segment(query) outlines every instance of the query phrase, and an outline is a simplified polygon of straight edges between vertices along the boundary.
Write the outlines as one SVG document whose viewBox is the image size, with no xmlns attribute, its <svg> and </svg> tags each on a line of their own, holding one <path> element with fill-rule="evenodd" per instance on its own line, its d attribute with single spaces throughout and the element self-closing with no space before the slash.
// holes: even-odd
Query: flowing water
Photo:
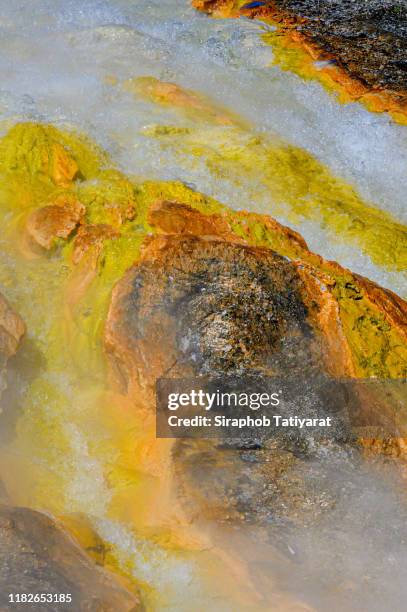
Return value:
<svg viewBox="0 0 407 612">
<path fill-rule="evenodd" d="M 396 234 L 406 248 L 405 178 L 407 167 L 407 128 L 392 121 L 386 114 L 372 114 L 358 104 L 342 105 L 316 82 L 305 81 L 273 64 L 273 53 L 262 37 L 268 26 L 247 20 L 213 20 L 194 11 L 185 0 L 49 0 L 0 2 L 1 127 L 3 134 L 18 121 L 42 122 L 82 131 L 107 150 L 116 166 L 136 180 L 179 181 L 235 209 L 267 213 L 300 232 L 313 250 L 406 296 L 406 249 L 397 253 L 391 238 Z M 405 599 L 406 531 L 403 525 L 404 504 L 391 484 L 398 474 L 376 474 L 376 467 L 359 469 L 345 457 L 314 476 L 326 479 L 331 470 L 347 492 L 345 507 L 339 507 L 321 536 L 311 530 L 292 535 L 296 547 L 312 558 L 312 563 L 291 567 L 253 543 L 254 566 L 249 570 L 245 563 L 246 545 L 237 535 L 233 553 L 224 545 L 214 546 L 212 536 L 173 534 L 174 519 L 147 466 L 151 427 L 138 421 L 134 407 L 107 389 L 101 335 L 110 290 L 136 256 L 138 245 L 126 257 L 108 283 L 94 287 L 73 316 L 67 305 L 67 294 L 60 289 L 70 281 L 70 268 L 58 257 L 26 260 L 16 244 L 20 217 L 3 206 L 0 245 L 0 287 L 27 322 L 28 336 L 16 377 L 13 410 L 3 434 L 2 476 L 14 501 L 57 514 L 73 527 L 85 516 L 104 544 L 109 565 L 141 585 L 148 609 L 189 610 L 285 609 L 285 599 L 268 601 L 268 591 L 286 591 L 319 609 L 400 610 Z M 352 606 L 353 582 L 367 581 L 370 596 Z M 155 532 L 138 527 L 149 523 L 148 515 L 158 515 Z M 263 585 L 260 579 L 266 565 L 274 580 Z M 335 584 L 344 584 L 347 595 L 342 599 L 335 595 Z M 176 84 L 177 89 L 159 89 L 159 82 Z M 92 332 L 82 321 L 92 318 Z M 160 516 L 160 503 L 169 516 Z"/>
<path fill-rule="evenodd" d="M 249 151 L 255 137 L 281 138 L 283 145 L 303 148 L 325 166 L 330 172 L 355 188 L 364 202 L 392 214 L 397 221 L 405 221 L 404 178 L 407 165 L 407 139 L 405 127 L 394 124 L 386 114 L 371 114 L 358 104 L 341 105 L 320 86 L 272 66 L 272 50 L 260 38 L 266 26 L 246 20 L 211 20 L 195 11 L 184 1 L 167 0 L 163 2 L 89 2 L 84 5 L 74 2 L 38 2 L 34 12 L 29 4 L 13 3 L 2 9 L 1 107 L 4 117 L 14 121 L 22 116 L 79 127 L 108 149 L 124 170 L 140 176 L 182 180 L 234 208 L 268 212 L 301 231 L 312 249 L 404 294 L 406 280 L 394 271 L 394 265 L 382 266 L 365 247 L 363 254 L 355 245 L 358 235 L 357 223 L 353 218 L 352 239 L 344 242 L 321 216 L 320 208 L 315 204 L 315 214 L 305 210 L 307 197 L 313 198 L 313 178 L 295 157 L 285 162 L 284 172 L 294 168 L 299 174 L 282 184 L 282 193 L 278 192 L 279 175 L 277 171 L 267 175 L 265 158 L 275 155 L 275 145 L 269 152 Z M 210 130 L 166 108 L 160 108 L 122 88 L 123 81 L 149 75 L 200 92 L 239 115 L 248 125 L 248 130 L 238 132 L 215 125 Z M 151 136 L 155 125 L 191 126 L 194 131 L 187 142 L 167 142 Z M 232 149 L 244 149 L 252 159 L 241 158 L 235 153 L 233 165 L 225 150 L 232 139 Z M 217 153 L 225 156 L 226 169 L 215 173 L 211 157 Z M 290 218 L 286 199 L 300 199 L 301 205 L 294 218 Z M 329 197 L 346 198 L 340 188 Z M 321 187 L 315 197 L 328 196 Z M 323 182 L 330 183 L 332 176 L 323 176 Z M 313 168 L 313 174 L 321 172 L 321 168 Z"/>
</svg>

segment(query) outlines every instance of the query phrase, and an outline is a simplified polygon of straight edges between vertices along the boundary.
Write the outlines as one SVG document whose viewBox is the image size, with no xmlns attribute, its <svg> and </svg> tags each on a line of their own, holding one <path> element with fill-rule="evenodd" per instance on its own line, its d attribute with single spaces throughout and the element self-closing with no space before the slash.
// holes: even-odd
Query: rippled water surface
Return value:
<svg viewBox="0 0 407 612">
<path fill-rule="evenodd" d="M 391 213 L 401 222 L 406 219 L 404 179 L 407 166 L 407 137 L 405 127 L 393 123 L 387 115 L 371 114 L 358 104 L 341 105 L 317 83 L 303 81 L 295 75 L 272 66 L 272 50 L 263 43 L 260 35 L 267 26 L 247 20 L 211 20 L 195 11 L 183 0 L 132 2 L 113 1 L 107 2 L 37 2 L 34 12 L 30 3 L 4 3 L 1 20 L 1 71 L 0 108 L 4 117 L 14 120 L 22 117 L 73 125 L 82 129 L 107 148 L 126 171 L 140 176 L 181 179 L 234 208 L 269 212 L 302 232 L 312 248 L 403 293 L 406 289 L 404 276 L 373 263 L 370 257 L 323 227 L 324 223 L 299 217 L 290 220 L 270 193 L 261 171 L 250 174 L 236 167 L 229 174 L 213 175 L 204 156 L 197 158 L 171 144 L 165 146 L 144 132 L 151 125 L 186 125 L 186 119 L 126 91 L 120 86 L 126 79 L 144 76 L 152 76 L 202 93 L 238 114 L 250 125 L 250 132 L 282 137 L 284 143 L 303 148 L 329 167 L 333 174 L 354 186 L 365 200 Z M 211 135 L 206 135 L 206 144 L 210 147 Z"/>
</svg>

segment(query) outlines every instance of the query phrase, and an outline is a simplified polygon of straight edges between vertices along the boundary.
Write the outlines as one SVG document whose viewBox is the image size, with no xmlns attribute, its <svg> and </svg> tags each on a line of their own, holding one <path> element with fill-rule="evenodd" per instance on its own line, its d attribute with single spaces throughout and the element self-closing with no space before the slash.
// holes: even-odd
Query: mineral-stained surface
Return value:
<svg viewBox="0 0 407 612">
<path fill-rule="evenodd" d="M 109 225 L 105 224 L 89 224 L 80 226 L 74 241 L 73 262 L 77 265 L 90 249 L 94 249 L 96 253 L 99 253 L 103 246 L 104 240 L 111 239 L 118 235 L 116 231 Z"/>
<path fill-rule="evenodd" d="M 278 520 L 295 526 L 314 525 L 324 517 L 329 524 L 330 512 L 347 491 L 364 489 L 355 482 L 353 456 L 361 456 L 353 439 L 315 447 L 300 437 L 245 444 L 189 440 L 177 442 L 157 440 L 154 435 L 155 382 L 160 376 L 183 377 L 200 374 L 265 376 L 290 371 L 301 376 L 322 373 L 346 377 L 394 379 L 405 377 L 407 369 L 406 324 L 407 306 L 403 298 L 310 251 L 301 235 L 266 215 L 232 210 L 177 181 L 134 181 L 112 166 L 106 155 L 82 136 L 48 126 L 29 123 L 16 125 L 0 140 L 1 208 L 12 219 L 10 249 L 24 269 L 28 250 L 19 242 L 21 225 L 37 219 L 39 235 L 48 232 L 30 268 L 37 304 L 43 304 L 41 292 L 50 288 L 50 325 L 44 326 L 42 309 L 26 310 L 50 365 L 55 362 L 56 379 L 63 379 L 65 372 L 82 373 L 84 381 L 104 379 L 102 338 L 110 367 L 112 386 L 107 404 L 87 401 L 77 407 L 50 378 L 37 374 L 25 393 L 26 408 L 16 429 L 18 451 L 35 438 L 35 455 L 50 471 L 45 475 L 23 463 L 25 471 L 36 474 L 34 500 L 65 520 L 64 496 L 72 478 L 71 466 L 75 463 L 70 434 L 66 442 L 66 423 L 72 421 L 89 440 L 88 450 L 104 466 L 103 477 L 113 492 L 112 512 L 138 528 L 139 515 L 129 517 L 147 480 L 154 507 L 145 502 L 141 518 L 148 529 L 162 528 L 162 514 L 202 521 L 214 519 L 229 528 L 243 524 L 262 532 L 260 539 L 268 538 L 273 520 L 272 547 L 279 541 Z M 76 207 L 81 209 L 73 230 L 49 232 L 44 207 Z M 58 588 L 68 588 L 70 579 L 80 585 L 79 607 L 88 570 L 81 570 L 80 576 L 58 572 Z M 106 609 L 132 609 L 133 600 L 111 604 L 107 595 Z M 46 544 L 55 536 L 43 532 L 43 517 L 35 530 Z M 53 575 L 54 549 L 45 556 L 46 571 Z M 110 413 L 108 435 L 94 427 Z M 13 484 L 6 467 L 1 473 L 8 491 Z M 7 509 L 7 525 L 23 512 Z M 123 570 L 134 579 L 136 572 L 131 564 Z M 334 482 L 328 475 L 341 470 L 342 477 Z M 115 544 L 110 559 L 117 570 Z M 2 273 L 5 283 L 15 280 Z M 52 277 L 43 274 L 50 268 L 54 273 Z M 25 575 L 32 577 L 31 564 Z"/>
<path fill-rule="evenodd" d="M 312 0 L 276 0 L 276 6 L 299 19 L 298 29 L 313 41 L 335 55 L 339 62 L 353 75 L 374 88 L 380 87 L 406 93 L 407 87 L 407 8 L 404 2 L 397 0 L 347 0 L 324 0 L 316 2 Z"/>
<path fill-rule="evenodd" d="M 152 410 L 154 405 L 154 384 L 158 378 L 186 378 L 198 375 L 224 377 L 231 375 L 284 375 L 287 371 L 292 375 L 309 377 L 321 371 L 350 376 L 358 369 L 354 343 L 348 340 L 341 319 L 340 298 L 332 294 L 336 275 L 350 273 L 331 263 L 331 278 L 318 270 L 321 260 L 314 260 L 315 267 L 296 261 L 290 261 L 269 249 L 248 246 L 245 240 L 227 241 L 227 218 L 217 215 L 205 216 L 178 204 L 164 201 L 155 204 L 149 212 L 149 222 L 163 233 L 147 240 L 141 257 L 114 289 L 105 332 L 105 342 L 114 378 L 121 389 L 135 399 L 136 405 Z M 173 459 L 184 506 L 195 515 L 232 520 L 246 520 L 263 525 L 272 515 L 302 524 L 315 520 L 335 503 L 336 493 L 323 488 L 310 490 L 311 473 L 306 458 L 308 454 L 307 443 L 303 438 L 293 438 L 289 442 L 275 439 L 256 449 L 240 441 L 240 450 L 220 446 L 212 441 L 181 441 L 174 446 Z M 394 295 L 352 275 L 347 287 L 357 294 L 355 309 L 361 308 L 369 293 L 384 304 L 390 298 L 392 320 L 403 330 L 406 304 Z M 341 453 L 353 453 L 350 441 L 344 441 Z M 306 246 L 294 235 L 290 239 L 307 253 Z M 329 451 L 329 443 L 325 453 L 335 452 L 335 443 Z"/>
<path fill-rule="evenodd" d="M 5 371 L 8 359 L 16 353 L 22 338 L 25 332 L 25 324 L 19 315 L 13 310 L 4 296 L 0 294 L 0 396 L 6 385 Z"/>
<path fill-rule="evenodd" d="M 193 236 L 186 237 L 174 236 L 156 238 L 150 242 L 139 264 L 128 273 L 116 291 L 108 329 L 109 346 L 117 357 L 119 366 L 130 382 L 143 364 L 149 362 L 150 380 L 166 371 L 169 375 L 193 364 L 196 374 L 223 374 L 251 369 L 256 372 L 280 373 L 281 361 L 293 371 L 312 366 L 310 327 L 306 319 L 306 310 L 300 294 L 301 281 L 294 265 L 268 250 Z M 164 360 L 159 366 L 161 371 L 153 366 L 155 354 Z M 116 323 L 115 316 L 117 307 L 123 315 Z"/>
<path fill-rule="evenodd" d="M 66 238 L 74 231 L 85 211 L 84 206 L 75 199 L 66 197 L 58 197 L 55 202 L 35 210 L 28 216 L 26 229 L 29 236 L 36 244 L 48 250 L 53 246 L 53 243 L 56 238 Z"/>
<path fill-rule="evenodd" d="M 115 583 L 109 574 L 94 565 L 69 536 L 47 516 L 29 509 L 0 505 L 0 610 L 24 610 L 28 609 L 49 610 L 69 610 L 93 612 L 134 612 L 140 609 L 137 597 Z M 70 594 L 72 602 L 34 603 L 9 603 L 9 594 L 27 594 L 57 596 L 61 594 Z"/>
</svg>

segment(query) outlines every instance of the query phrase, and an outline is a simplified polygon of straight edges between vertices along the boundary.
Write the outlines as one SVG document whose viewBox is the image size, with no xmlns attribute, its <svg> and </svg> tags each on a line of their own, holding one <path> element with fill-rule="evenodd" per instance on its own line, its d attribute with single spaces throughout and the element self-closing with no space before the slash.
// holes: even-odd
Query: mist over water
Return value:
<svg viewBox="0 0 407 612">
<path fill-rule="evenodd" d="M 228 533 L 226 538 L 231 548 L 235 546 L 239 554 L 250 560 L 251 577 L 266 599 L 270 580 L 287 592 L 298 596 L 298 600 L 309 604 L 315 610 L 351 611 L 355 612 L 366 611 L 383 612 L 389 609 L 400 611 L 404 609 L 407 592 L 406 581 L 406 511 L 404 494 L 397 491 L 405 482 L 382 465 L 364 466 L 357 457 L 331 457 L 312 459 L 308 481 L 310 496 L 320 494 L 321 511 L 329 507 L 323 519 L 314 524 L 300 526 L 278 519 L 270 520 L 269 536 L 250 534 L 250 527 L 245 530 L 245 538 Z M 226 536 L 220 532 L 219 539 Z"/>
<path fill-rule="evenodd" d="M 407 593 L 406 582 L 406 500 L 402 490 L 404 482 L 379 462 L 378 465 L 365 465 L 357 458 L 351 460 L 340 457 L 331 461 L 323 460 L 311 468 L 310 491 L 314 478 L 316 487 L 321 478 L 327 484 L 327 494 L 322 503 L 329 503 L 330 492 L 335 502 L 320 524 L 297 530 L 290 534 L 288 540 L 294 552 L 294 567 L 281 576 L 286 588 L 292 590 L 319 610 L 370 610 L 379 612 L 388 609 L 403 610 Z"/>
</svg>

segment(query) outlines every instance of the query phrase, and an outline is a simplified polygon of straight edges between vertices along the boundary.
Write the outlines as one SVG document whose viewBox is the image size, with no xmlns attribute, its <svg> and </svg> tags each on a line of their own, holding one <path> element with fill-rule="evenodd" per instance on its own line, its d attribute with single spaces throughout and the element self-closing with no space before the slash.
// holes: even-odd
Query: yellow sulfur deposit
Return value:
<svg viewBox="0 0 407 612">
<path fill-rule="evenodd" d="M 139 257 L 143 241 L 159 229 L 149 225 L 146 213 L 160 200 L 176 201 L 208 215 L 219 215 L 238 239 L 249 245 L 268 247 L 316 272 L 337 305 L 340 326 L 351 349 L 351 366 L 355 376 L 403 377 L 407 372 L 407 350 L 401 325 L 390 306 L 384 307 L 384 292 L 377 298 L 371 285 L 366 286 L 346 270 L 311 253 L 300 236 L 264 215 L 234 211 L 178 182 L 136 182 L 119 171 L 104 152 L 82 135 L 43 124 L 18 123 L 0 141 L 0 212 L 3 231 L 0 282 L 27 324 L 26 360 L 31 361 L 27 383 L 22 392 L 15 438 L 0 452 L 0 459 L 8 488 L 16 502 L 56 513 L 99 561 L 113 567 L 134 581 L 134 574 L 147 588 L 147 600 L 157 602 L 171 586 L 172 569 L 187 561 L 208 566 L 214 563 L 210 552 L 195 559 L 194 553 L 205 545 L 195 534 L 179 536 L 177 528 L 183 521 L 166 499 L 158 471 L 167 469 L 160 462 L 169 449 L 151 443 L 154 433 L 151 423 L 143 421 L 125 397 L 108 391 L 102 336 L 112 288 Z M 258 174 L 276 206 L 284 208 L 292 215 L 313 219 L 319 216 L 323 223 L 360 245 L 374 260 L 396 270 L 406 266 L 406 235 L 403 227 L 361 200 L 352 188 L 331 176 L 327 169 L 305 152 L 265 138 L 250 137 L 241 127 L 190 130 L 186 133 L 152 131 L 150 135 L 167 145 L 204 160 L 213 174 L 226 172 L 235 179 Z M 21 240 L 29 213 L 64 196 L 80 202 L 86 208 L 77 228 L 66 239 L 58 238 L 50 250 L 36 251 L 31 258 L 30 247 Z M 118 521 L 144 552 L 131 560 L 119 537 L 103 535 L 104 521 Z M 164 495 L 162 512 L 167 512 L 165 525 L 162 517 L 150 514 L 158 495 Z M 159 560 L 148 573 L 145 568 L 143 554 Z M 82 230 L 81 259 L 72 260 Z M 162 573 L 168 572 L 170 582 L 163 585 Z M 202 570 L 207 579 L 217 581 L 207 570 Z"/>
<path fill-rule="evenodd" d="M 161 141 L 163 148 L 176 152 L 183 163 L 188 163 L 188 156 L 204 164 L 215 178 L 227 180 L 238 186 L 247 179 L 258 185 L 258 193 L 253 192 L 253 199 L 267 192 L 269 196 L 269 206 L 267 210 L 276 215 L 283 215 L 291 221 L 296 222 L 305 219 L 311 220 L 338 235 L 346 242 L 356 245 L 377 264 L 391 270 L 404 271 L 407 267 L 407 229 L 386 213 L 378 210 L 371 204 L 364 201 L 352 186 L 333 176 L 329 169 L 304 150 L 264 136 L 253 136 L 236 128 L 190 129 L 186 132 L 172 133 L 150 127 L 146 134 Z"/>
</svg>

